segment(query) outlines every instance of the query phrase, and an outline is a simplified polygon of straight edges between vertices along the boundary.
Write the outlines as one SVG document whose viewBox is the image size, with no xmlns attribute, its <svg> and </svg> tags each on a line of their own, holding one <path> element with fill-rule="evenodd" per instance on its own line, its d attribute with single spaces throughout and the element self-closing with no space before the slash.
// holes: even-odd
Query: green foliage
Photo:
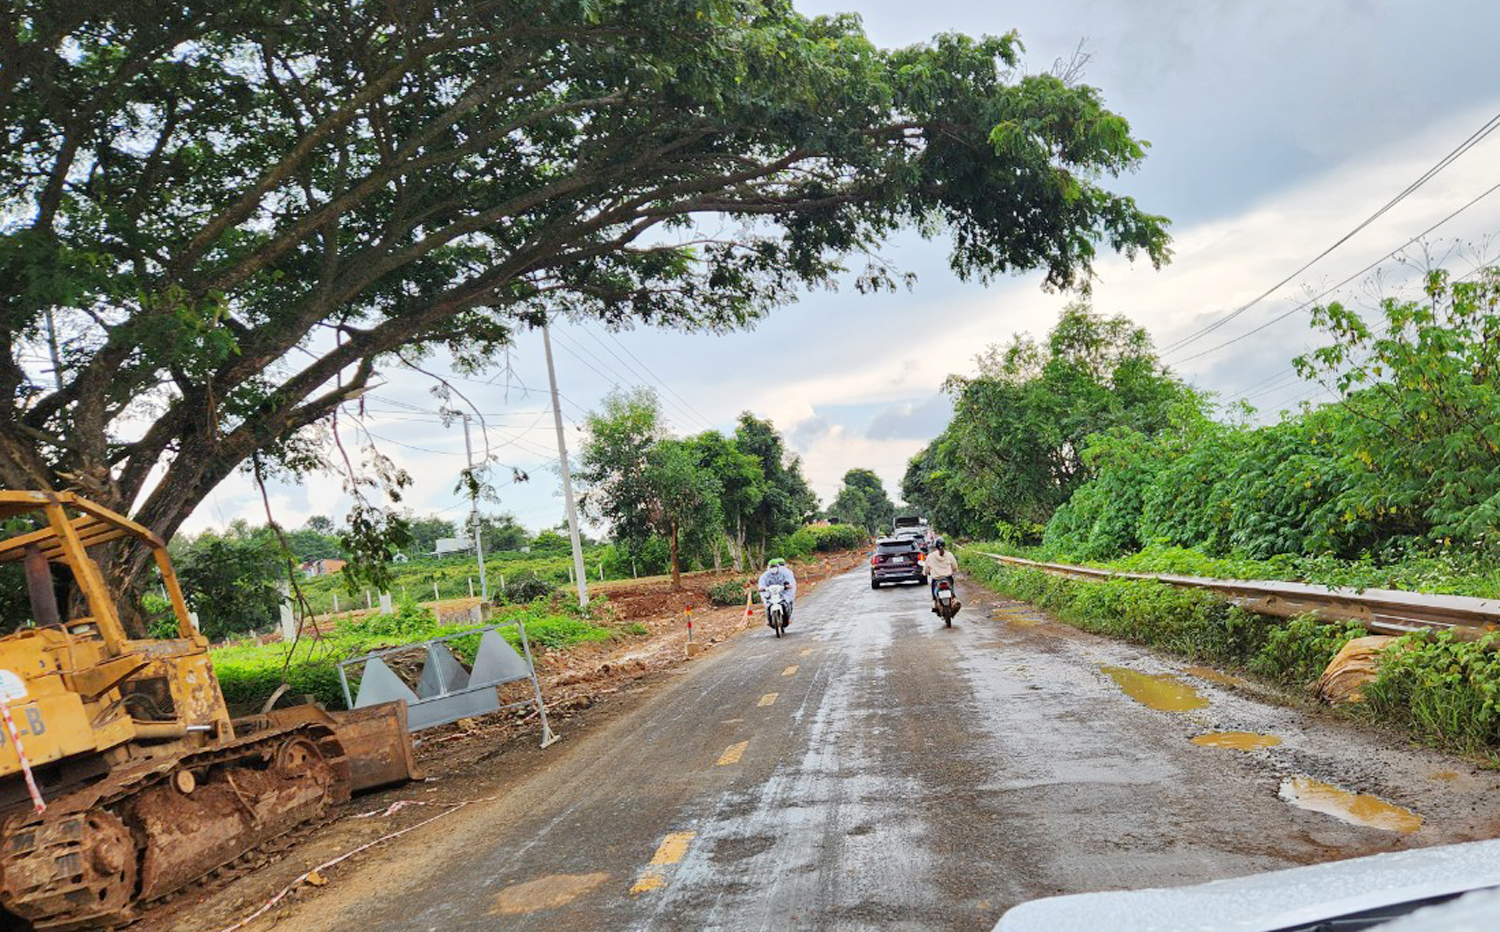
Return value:
<svg viewBox="0 0 1500 932">
<path fill-rule="evenodd" d="M 709 588 L 709 598 L 712 604 L 719 606 L 732 606 L 745 604 L 746 599 L 746 585 L 752 586 L 752 601 L 759 602 L 759 594 L 753 590 L 754 579 L 750 577 L 742 577 L 722 581 Z"/>
<path fill-rule="evenodd" d="M 1248 664 L 1250 670 L 1288 684 L 1308 686 L 1320 676 L 1337 653 L 1351 640 L 1368 635 L 1368 631 L 1356 623 L 1336 624 L 1322 623 L 1309 614 L 1288 620 L 1284 625 L 1270 630 L 1265 642 Z"/>
<path fill-rule="evenodd" d="M 534 572 L 526 572 L 507 579 L 503 594 L 507 602 L 517 604 L 528 603 L 551 596 L 558 589 L 554 583 L 540 577 Z"/>
<path fill-rule="evenodd" d="M 845 475 L 840 489 L 834 502 L 828 509 L 830 516 L 841 522 L 862 528 L 870 535 L 888 532 L 895 514 L 895 507 L 878 476 L 869 469 L 851 469 Z"/>
<path fill-rule="evenodd" d="M 812 550 L 820 552 L 830 552 L 847 550 L 862 547 L 868 543 L 868 536 L 861 528 L 846 524 L 835 524 L 823 526 L 815 525 L 807 527 L 813 538 Z"/>
<path fill-rule="evenodd" d="M 269 627 L 276 622 L 283 597 L 276 583 L 284 578 L 287 570 L 277 542 L 267 533 L 240 533 L 233 530 L 226 536 L 203 534 L 187 546 L 175 566 L 189 606 L 199 617 L 200 629 L 211 641 Z"/>
<path fill-rule="evenodd" d="M 1318 309 L 1313 322 L 1333 339 L 1332 344 L 1296 362 L 1304 375 L 1332 381 L 1343 394 L 1339 401 L 1260 427 L 1214 423 L 1202 413 L 1181 409 L 1168 428 L 1151 434 L 1104 431 L 1089 438 L 1083 458 L 1094 466 L 1093 477 L 1058 510 L 1046 528 L 1045 548 L 1054 554 L 1099 559 L 1158 544 L 1262 560 L 1336 557 L 1380 567 L 1471 552 L 1492 563 L 1500 545 L 1500 422 L 1494 417 L 1500 398 L 1494 375 L 1500 362 L 1500 316 L 1495 310 L 1500 271 L 1488 269 L 1467 283 L 1451 283 L 1443 272 L 1431 275 L 1426 302 L 1383 301 L 1384 329 L 1374 330 L 1357 314 L 1337 304 Z"/>
<path fill-rule="evenodd" d="M 410 535 L 409 548 L 414 555 L 430 554 L 435 551 L 437 540 L 445 538 L 455 538 L 459 536 L 459 530 L 453 521 L 434 516 L 408 518 L 408 528 Z"/>
<path fill-rule="evenodd" d="M 1469 752 L 1485 751 L 1493 755 L 1500 747 L 1500 658 L 1494 633 L 1475 641 L 1458 641 L 1447 631 L 1434 633 L 1422 632 L 1401 636 L 1383 651 L 1377 679 L 1362 689 L 1371 712 L 1379 717 L 1406 725 L 1425 741 Z"/>
<path fill-rule="evenodd" d="M 946 387 L 956 397 L 950 425 L 910 463 L 902 484 L 902 496 L 947 533 L 975 536 L 991 534 L 999 521 L 1020 529 L 1044 522 L 1094 474 L 1095 464 L 1083 455 L 1090 437 L 1110 431 L 1123 443 L 1135 435 L 1151 436 L 1170 425 L 1178 408 L 1192 404 L 1192 392 L 1160 365 L 1145 331 L 1123 317 L 1106 318 L 1083 304 L 1069 305 L 1043 345 L 1021 335 L 1004 347 L 991 347 L 980 359 L 980 373 L 973 377 L 950 376 Z M 1080 534 L 1092 528 L 1090 519 L 1068 514 L 1063 519 Z M 1106 528 L 1103 536 L 1121 537 L 1121 528 Z"/>
<path fill-rule="evenodd" d="M 536 535 L 531 542 L 531 551 L 540 554 L 571 554 L 571 544 L 569 539 L 554 531 L 544 530 Z"/>
<path fill-rule="evenodd" d="M 289 665 L 286 658 L 291 646 L 285 643 L 220 648 L 212 652 L 213 666 L 227 701 L 237 710 L 257 708 L 282 682 L 283 668 L 292 694 L 310 694 L 331 708 L 345 707 L 337 673 L 337 662 L 366 652 L 432 638 L 473 631 L 479 626 L 439 625 L 428 611 L 408 600 L 399 604 L 393 614 L 372 616 L 360 621 L 340 622 L 329 637 L 316 641 L 299 643 Z M 507 607 L 492 622 L 520 621 L 525 625 L 527 638 L 533 652 L 540 649 L 565 650 L 578 644 L 609 639 L 616 632 L 570 612 L 559 614 L 542 604 Z M 472 663 L 478 640 L 477 635 L 448 642 L 458 657 L 465 663 Z M 512 626 L 499 629 L 513 647 L 521 651 L 520 633 Z M 351 692 L 358 690 L 358 667 L 350 670 Z"/>
</svg>

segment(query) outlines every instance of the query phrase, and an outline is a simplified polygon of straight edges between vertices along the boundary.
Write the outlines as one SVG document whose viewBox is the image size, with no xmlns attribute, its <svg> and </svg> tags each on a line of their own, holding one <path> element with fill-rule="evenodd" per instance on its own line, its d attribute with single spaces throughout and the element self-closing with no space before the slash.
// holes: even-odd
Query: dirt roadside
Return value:
<svg viewBox="0 0 1500 932">
<path fill-rule="evenodd" d="M 535 710 L 525 707 L 423 732 L 416 752 L 425 781 L 361 796 L 285 851 L 259 856 L 223 872 L 204 886 L 148 911 L 130 928 L 144 932 L 181 932 L 226 929 L 258 909 L 311 868 L 391 834 L 408 829 L 469 800 L 496 795 L 548 763 L 547 751 L 537 748 L 539 731 Z M 654 686 L 685 670 L 689 619 L 695 642 L 712 647 L 764 622 L 758 610 L 747 616 L 744 607 L 715 608 L 706 595 L 712 584 L 745 575 L 726 573 L 685 576 L 683 590 L 674 591 L 666 580 L 609 584 L 605 589 L 617 622 L 640 624 L 648 633 L 622 641 L 586 643 L 567 651 L 544 651 L 537 662 L 552 730 L 563 737 L 628 713 L 648 696 Z M 799 595 L 865 561 L 865 551 L 848 551 L 792 563 L 799 581 Z M 247 928 L 274 929 L 286 906 L 317 894 L 318 881 L 337 882 L 337 871 L 298 885 L 287 899 Z M 441 846 L 441 819 L 431 829 L 396 838 L 356 855 L 356 860 L 379 859 L 387 845 Z"/>
</svg>

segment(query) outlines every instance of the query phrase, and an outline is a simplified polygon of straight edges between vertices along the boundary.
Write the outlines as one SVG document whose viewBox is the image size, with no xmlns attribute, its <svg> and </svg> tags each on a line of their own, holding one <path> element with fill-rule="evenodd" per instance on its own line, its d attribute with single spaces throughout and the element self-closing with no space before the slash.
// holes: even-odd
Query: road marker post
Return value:
<svg viewBox="0 0 1500 932">
<path fill-rule="evenodd" d="M 687 633 L 686 656 L 690 658 L 694 657 L 701 652 L 703 645 L 694 642 L 693 637 L 692 608 L 690 605 L 685 608 L 685 614 L 687 618 Z"/>
</svg>

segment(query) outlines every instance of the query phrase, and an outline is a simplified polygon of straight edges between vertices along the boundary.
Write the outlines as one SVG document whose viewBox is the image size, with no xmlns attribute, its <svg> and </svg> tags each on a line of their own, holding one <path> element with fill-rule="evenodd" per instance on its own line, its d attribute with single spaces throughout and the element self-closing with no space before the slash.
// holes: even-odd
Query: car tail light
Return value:
<svg viewBox="0 0 1500 932">
<path fill-rule="evenodd" d="M 870 563 L 873 567 L 879 563 L 879 557 L 871 555 Z"/>
</svg>

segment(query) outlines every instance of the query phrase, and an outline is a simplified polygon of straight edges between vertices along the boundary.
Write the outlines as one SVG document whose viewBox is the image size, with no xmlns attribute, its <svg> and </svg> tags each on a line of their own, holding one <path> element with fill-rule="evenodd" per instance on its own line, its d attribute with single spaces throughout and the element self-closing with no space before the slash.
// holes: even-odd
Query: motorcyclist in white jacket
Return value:
<svg viewBox="0 0 1500 932">
<path fill-rule="evenodd" d="M 783 586 L 782 598 L 785 608 L 785 622 L 789 625 L 792 617 L 794 600 L 796 592 L 796 578 L 783 558 L 773 558 L 768 563 L 768 567 L 759 578 L 757 586 L 761 593 L 763 605 L 766 601 L 766 591 L 769 586 L 778 584 Z"/>
</svg>

